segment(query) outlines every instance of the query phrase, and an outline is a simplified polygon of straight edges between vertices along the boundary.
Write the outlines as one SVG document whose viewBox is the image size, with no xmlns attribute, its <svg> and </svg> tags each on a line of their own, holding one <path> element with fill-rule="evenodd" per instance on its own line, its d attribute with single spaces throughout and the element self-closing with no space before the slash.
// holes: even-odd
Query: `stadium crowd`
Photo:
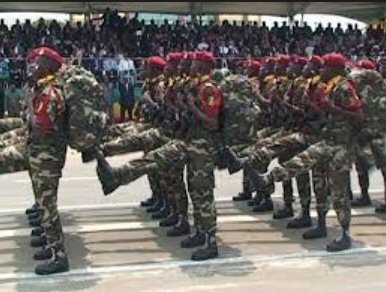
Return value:
<svg viewBox="0 0 386 292">
<path fill-rule="evenodd" d="M 72 26 L 69 22 L 62 24 L 55 20 L 49 22 L 41 18 L 35 25 L 29 20 L 22 24 L 18 19 L 12 26 L 8 26 L 0 18 L 0 117 L 6 111 L 12 115 L 18 115 L 20 102 L 14 102 L 13 98 L 21 96 L 20 92 L 26 78 L 26 67 L 25 56 L 30 48 L 40 45 L 46 45 L 59 51 L 73 63 L 77 62 L 94 73 L 104 85 L 106 100 L 111 104 L 121 100 L 132 107 L 133 101 L 133 88 L 137 82 L 137 70 L 140 66 L 142 58 L 154 55 L 166 56 L 169 52 L 203 50 L 211 51 L 217 59 L 217 67 L 226 67 L 236 72 L 240 60 L 257 57 L 281 54 L 294 54 L 301 55 L 324 54 L 330 52 L 340 52 L 355 61 L 364 57 L 376 60 L 384 55 L 386 33 L 380 26 L 374 27 L 370 26 L 366 31 L 362 31 L 355 25 L 348 25 L 346 29 L 339 24 L 333 28 L 329 23 L 326 28 L 320 25 L 314 30 L 306 23 L 300 24 L 296 21 L 292 28 L 285 21 L 280 25 L 276 22 L 269 28 L 264 21 L 260 26 L 257 22 L 250 23 L 222 21 L 221 25 L 212 21 L 207 24 L 196 22 L 182 23 L 178 21 L 171 23 L 166 20 L 161 24 L 157 24 L 152 19 L 148 25 L 136 15 L 130 19 L 120 16 L 117 11 L 107 8 L 101 18 L 91 19 L 83 24 L 79 22 Z"/>
</svg>

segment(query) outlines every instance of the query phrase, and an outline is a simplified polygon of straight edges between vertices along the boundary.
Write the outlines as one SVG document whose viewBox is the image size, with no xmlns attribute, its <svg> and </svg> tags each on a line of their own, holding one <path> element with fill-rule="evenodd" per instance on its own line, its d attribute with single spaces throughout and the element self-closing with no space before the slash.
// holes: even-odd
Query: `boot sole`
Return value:
<svg viewBox="0 0 386 292">
<path fill-rule="evenodd" d="M 327 246 L 326 249 L 327 252 L 340 252 L 346 250 L 351 249 L 351 243 L 349 246 L 339 249 L 332 249 Z"/>
<path fill-rule="evenodd" d="M 62 273 L 67 272 L 69 271 L 69 267 L 65 267 L 67 268 L 62 268 L 57 271 L 53 272 L 51 272 L 39 271 L 35 270 L 35 274 L 40 275 L 48 275 Z"/>
<path fill-rule="evenodd" d="M 182 232 L 177 234 L 178 233 L 174 234 L 168 234 L 167 232 L 166 236 L 169 237 L 177 237 L 187 235 L 191 233 L 190 226 L 189 228 Z"/>
<path fill-rule="evenodd" d="M 310 224 L 306 224 L 294 226 L 288 226 L 285 228 L 290 229 L 300 229 L 312 227 L 312 223 L 308 223 Z"/>
<path fill-rule="evenodd" d="M 213 259 L 218 257 L 219 256 L 218 251 L 216 254 L 209 257 L 203 258 L 197 258 L 191 257 L 191 260 L 194 261 L 203 261 Z"/>
<path fill-rule="evenodd" d="M 305 240 L 313 240 L 317 239 L 326 238 L 327 236 L 327 234 L 324 235 L 312 237 L 307 237 L 307 238 L 303 236 L 301 237 Z"/>
<path fill-rule="evenodd" d="M 273 216 L 273 219 L 275 220 L 279 220 L 291 218 L 295 215 L 290 215 L 292 216 Z"/>
</svg>

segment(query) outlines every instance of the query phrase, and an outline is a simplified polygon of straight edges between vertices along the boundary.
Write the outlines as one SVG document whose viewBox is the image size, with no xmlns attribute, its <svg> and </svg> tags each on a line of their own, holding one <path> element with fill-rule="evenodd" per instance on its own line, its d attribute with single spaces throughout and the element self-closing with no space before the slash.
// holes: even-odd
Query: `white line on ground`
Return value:
<svg viewBox="0 0 386 292">
<path fill-rule="evenodd" d="M 79 225 L 64 226 L 64 232 L 69 233 L 86 233 L 104 231 L 135 230 L 150 229 L 159 228 L 159 223 L 155 221 L 134 221 L 128 222 L 122 221 L 124 222 Z M 220 215 L 217 220 L 219 224 L 219 228 L 221 231 L 221 223 L 246 222 L 259 222 L 272 220 L 272 214 L 260 214 L 258 215 Z M 19 236 L 28 236 L 30 233 L 30 229 L 26 228 L 20 228 L 16 229 L 8 229 L 0 230 L 0 238 L 7 238 Z M 352 216 L 371 215 L 375 214 L 373 208 L 366 208 L 358 210 L 352 210 Z M 326 216 L 331 217 L 336 217 L 336 213 L 332 211 Z M 312 211 L 310 216 L 317 216 L 316 212 Z"/>
<path fill-rule="evenodd" d="M 133 273 L 140 272 L 141 276 L 146 278 L 145 273 L 160 274 L 165 273 L 166 270 L 181 268 L 191 268 L 198 267 L 203 270 L 208 269 L 212 270 L 216 268 L 241 270 L 246 269 L 259 269 L 269 266 L 276 266 L 292 268 L 296 267 L 298 268 L 319 265 L 323 259 L 333 260 L 344 257 L 365 255 L 372 256 L 386 255 L 386 246 L 374 247 L 359 247 L 337 253 L 329 253 L 325 251 L 313 251 L 294 253 L 267 255 L 250 255 L 243 257 L 233 257 L 219 258 L 202 262 L 198 262 L 187 260 L 156 260 L 150 263 L 136 264 L 131 264 L 118 266 L 90 267 L 71 270 L 66 273 L 42 277 L 37 276 L 33 273 L 4 273 L 0 274 L 0 281 L 19 280 L 32 280 L 55 281 L 67 280 L 69 276 L 72 280 L 76 277 L 90 276 L 101 277 L 117 273 Z"/>
</svg>

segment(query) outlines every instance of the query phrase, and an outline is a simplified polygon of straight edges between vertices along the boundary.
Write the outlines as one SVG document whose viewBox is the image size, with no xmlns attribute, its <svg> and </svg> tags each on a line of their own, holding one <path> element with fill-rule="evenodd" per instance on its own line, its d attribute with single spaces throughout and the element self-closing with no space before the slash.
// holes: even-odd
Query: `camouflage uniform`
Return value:
<svg viewBox="0 0 386 292">
<path fill-rule="evenodd" d="M 29 101 L 29 132 L 27 146 L 27 154 L 30 174 L 35 196 L 42 216 L 42 220 L 41 224 L 47 237 L 47 247 L 53 249 L 54 253 L 57 257 L 65 257 L 64 241 L 62 229 L 57 207 L 57 193 L 59 184 L 59 180 L 62 175 L 62 169 L 65 162 L 67 146 L 65 128 L 65 106 L 63 93 L 60 86 L 56 82 L 56 78 L 53 76 L 39 81 L 37 85 L 33 96 Z"/>
<path fill-rule="evenodd" d="M 383 133 L 384 129 L 380 118 L 383 114 L 382 106 L 380 101 L 384 99 L 386 88 L 386 83 L 380 74 L 374 70 L 354 69 L 349 73 L 349 78 L 355 82 L 359 94 L 366 104 L 368 112 L 368 120 L 364 123 L 362 131 L 358 135 L 358 143 L 356 151 L 357 157 L 355 165 L 358 175 L 358 179 L 362 194 L 361 198 L 352 203 L 358 206 L 370 204 L 370 198 L 368 193 L 369 183 L 369 169 L 374 163 L 377 168 L 381 170 L 384 179 L 385 191 L 385 201 L 386 199 L 386 157 Z"/>
<path fill-rule="evenodd" d="M 160 172 L 165 171 L 174 172 L 173 166 L 187 165 L 187 176 L 188 190 L 193 204 L 194 222 L 197 232 L 193 237 L 206 234 L 213 239 L 216 231 L 216 211 L 213 191 L 214 187 L 214 174 L 216 151 L 213 139 L 213 134 L 197 121 L 190 128 L 189 136 L 185 137 L 185 141 L 179 140 L 173 140 L 160 147 L 145 154 L 143 158 L 134 160 L 120 167 L 115 169 L 114 182 L 117 186 L 127 184 L 144 175 L 156 171 Z M 221 105 L 221 96 L 215 91 L 213 95 L 205 96 L 200 96 L 200 106 L 202 110 L 207 111 L 218 110 Z M 216 90 L 210 81 L 210 76 L 205 76 L 192 80 L 192 86 L 198 89 L 205 85 L 206 90 Z M 102 182 L 104 181 L 103 177 L 103 173 L 98 167 L 98 174 Z M 184 242 L 191 242 L 189 238 Z"/>
<path fill-rule="evenodd" d="M 298 175 L 301 171 L 310 170 L 322 162 L 328 163 L 329 178 L 334 208 L 337 214 L 339 222 L 344 229 L 348 230 L 351 218 L 351 212 L 350 201 L 347 195 L 347 181 L 355 152 L 357 126 L 338 117 L 334 117 L 323 133 L 324 139 L 312 145 L 302 152 L 271 171 L 271 174 L 274 181 L 281 181 Z M 343 80 L 339 76 L 326 85 L 331 101 L 337 106 L 350 110 L 356 111 L 360 106 L 360 101 L 355 89 L 347 80 Z"/>
<path fill-rule="evenodd" d="M 16 172 L 23 171 L 27 170 L 28 166 L 28 160 L 26 156 L 26 142 L 19 143 L 13 144 L 7 147 L 1 148 L 0 153 L 0 174 L 3 174 Z"/>
<path fill-rule="evenodd" d="M 23 119 L 19 118 L 3 118 L 5 119 L 0 119 L 0 134 L 10 131 L 15 129 L 24 127 L 25 125 Z"/>
</svg>

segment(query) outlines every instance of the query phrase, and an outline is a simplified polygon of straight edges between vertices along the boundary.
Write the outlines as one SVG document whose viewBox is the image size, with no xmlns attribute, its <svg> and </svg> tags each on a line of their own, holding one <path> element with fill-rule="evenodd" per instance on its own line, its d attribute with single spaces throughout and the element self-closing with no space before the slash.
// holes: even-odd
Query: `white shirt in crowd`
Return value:
<svg viewBox="0 0 386 292">
<path fill-rule="evenodd" d="M 206 42 L 202 42 L 200 43 L 199 43 L 197 47 L 198 49 L 198 50 L 202 51 L 210 49 L 209 48 L 209 44 L 205 43 Z"/>
</svg>

